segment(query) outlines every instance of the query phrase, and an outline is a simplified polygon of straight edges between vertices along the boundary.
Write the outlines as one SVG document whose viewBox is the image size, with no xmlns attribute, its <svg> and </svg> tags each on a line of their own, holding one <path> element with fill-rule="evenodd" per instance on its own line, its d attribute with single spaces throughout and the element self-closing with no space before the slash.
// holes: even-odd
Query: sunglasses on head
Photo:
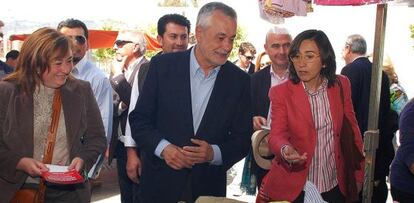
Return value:
<svg viewBox="0 0 414 203">
<path fill-rule="evenodd" d="M 126 40 L 116 40 L 114 43 L 115 45 L 119 47 L 120 46 L 122 46 L 128 43 L 134 43 L 132 41 Z"/>
<path fill-rule="evenodd" d="M 78 43 L 80 45 L 84 45 L 86 42 L 86 37 L 85 37 L 81 35 L 77 35 L 73 36 L 68 36 L 71 38 L 75 40 L 77 44 Z"/>
</svg>

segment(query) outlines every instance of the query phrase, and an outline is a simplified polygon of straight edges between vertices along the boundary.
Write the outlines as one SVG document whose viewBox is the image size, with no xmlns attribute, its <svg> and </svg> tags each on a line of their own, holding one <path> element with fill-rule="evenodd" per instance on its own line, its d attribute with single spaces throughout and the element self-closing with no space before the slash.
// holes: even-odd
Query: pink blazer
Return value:
<svg viewBox="0 0 414 203">
<path fill-rule="evenodd" d="M 294 84 L 289 81 L 270 89 L 269 96 L 271 101 L 272 115 L 271 131 L 269 139 L 269 147 L 276 156 L 272 161 L 272 166 L 266 177 L 266 180 L 263 186 L 263 192 L 273 200 L 282 200 L 293 201 L 302 191 L 308 175 L 309 165 L 313 157 L 316 140 L 316 132 L 312 116 L 309 100 L 302 83 Z M 345 104 L 343 109 L 340 93 L 340 87 L 337 83 L 332 87 L 328 88 L 328 95 L 333 123 L 334 137 L 334 149 L 337 172 L 337 177 L 340 189 L 343 193 L 345 187 L 344 178 L 344 168 L 339 137 L 344 113 L 350 121 L 355 135 L 355 141 L 357 146 L 362 152 L 363 146 L 362 140 L 355 116 L 351 99 L 351 89 L 349 80 L 343 76 L 337 76 L 341 81 L 344 91 L 344 96 Z M 292 146 L 301 154 L 307 151 L 308 159 L 304 165 L 290 167 L 285 161 L 281 159 L 281 147 L 288 144 Z M 364 174 L 364 163 L 362 160 L 361 165 L 361 170 L 356 172 L 355 176 L 357 181 L 362 183 Z"/>
</svg>

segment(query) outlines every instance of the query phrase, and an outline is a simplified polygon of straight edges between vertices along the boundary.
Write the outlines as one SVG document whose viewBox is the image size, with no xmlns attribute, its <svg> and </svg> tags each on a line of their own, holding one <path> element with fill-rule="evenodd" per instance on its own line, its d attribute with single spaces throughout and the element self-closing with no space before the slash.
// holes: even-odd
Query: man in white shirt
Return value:
<svg viewBox="0 0 414 203">
<path fill-rule="evenodd" d="M 72 74 L 75 78 L 87 81 L 91 84 L 92 89 L 100 110 L 101 115 L 104 126 L 107 139 L 107 145 L 110 142 L 112 134 L 112 116 L 113 112 L 112 89 L 109 81 L 104 72 L 88 59 L 87 53 L 89 49 L 88 38 L 88 30 L 85 24 L 81 21 L 76 19 L 70 18 L 59 23 L 57 29 L 60 32 L 73 39 L 73 59 L 74 67 L 72 71 Z M 89 174 L 89 178 L 96 178 L 99 172 L 103 160 L 103 156 L 99 156 L 97 163 L 91 170 Z"/>
<path fill-rule="evenodd" d="M 117 160 L 118 178 L 121 194 L 121 202 L 125 203 L 132 202 L 138 202 L 137 198 L 138 192 L 138 181 L 133 178 L 129 178 L 127 174 L 127 153 L 126 146 L 133 140 L 130 138 L 125 136 L 125 130 L 127 119 L 131 98 L 131 93 L 133 84 L 136 83 L 136 77 L 138 72 L 143 64 L 149 62 L 144 56 L 146 49 L 146 41 L 143 33 L 137 30 L 120 30 L 114 44 L 114 49 L 116 52 L 116 59 L 119 63 L 112 70 L 111 84 L 115 92 L 114 107 L 114 126 L 113 137 L 110 148 L 111 150 L 110 154 L 112 155 L 113 149 Z M 112 157 L 111 155 L 109 161 L 111 161 Z"/>
<path fill-rule="evenodd" d="M 270 126 L 269 110 L 270 104 L 268 93 L 270 88 L 283 82 L 289 79 L 289 75 L 288 66 L 289 62 L 288 57 L 288 51 L 292 41 L 292 38 L 287 29 L 280 27 L 273 27 L 267 32 L 264 46 L 266 53 L 271 61 L 270 65 L 266 66 L 251 76 L 251 83 L 253 118 L 253 126 L 255 131 L 262 129 L 262 126 Z M 260 187 L 261 182 L 268 169 L 263 169 L 258 166 L 256 162 L 252 162 L 252 172 L 256 175 L 257 187 Z"/>
</svg>

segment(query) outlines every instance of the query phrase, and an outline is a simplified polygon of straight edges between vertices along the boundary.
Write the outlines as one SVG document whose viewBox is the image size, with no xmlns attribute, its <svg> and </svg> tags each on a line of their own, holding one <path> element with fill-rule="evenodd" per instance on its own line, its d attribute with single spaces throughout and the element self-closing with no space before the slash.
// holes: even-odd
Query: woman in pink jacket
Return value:
<svg viewBox="0 0 414 203">
<path fill-rule="evenodd" d="M 346 77 L 335 75 L 336 67 L 335 55 L 331 44 L 325 33 L 319 30 L 306 30 L 298 35 L 293 41 L 289 51 L 289 63 L 290 80 L 271 89 L 269 95 L 271 102 L 271 115 L 272 120 L 269 141 L 269 147 L 275 155 L 269 173 L 265 176 L 257 198 L 257 202 L 281 201 L 303 202 L 305 197 L 304 186 L 307 181 L 314 184 L 326 202 L 345 202 L 348 193 L 345 175 L 349 169 L 345 166 L 344 157 L 340 140 L 340 135 L 344 116 L 350 121 L 354 135 L 352 144 L 358 154 L 362 154 L 363 144 L 353 109 L 351 98 L 350 82 Z M 362 188 L 364 162 L 362 158 L 357 162 L 358 168 L 352 173 L 358 189 Z"/>
</svg>

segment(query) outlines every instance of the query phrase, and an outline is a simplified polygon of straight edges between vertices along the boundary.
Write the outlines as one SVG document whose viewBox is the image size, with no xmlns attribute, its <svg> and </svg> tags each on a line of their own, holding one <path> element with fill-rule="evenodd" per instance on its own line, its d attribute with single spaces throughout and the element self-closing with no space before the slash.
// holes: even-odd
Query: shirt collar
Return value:
<svg viewBox="0 0 414 203">
<path fill-rule="evenodd" d="M 285 72 L 282 77 L 279 77 L 279 75 L 277 75 L 274 71 L 272 67 L 274 65 L 270 65 L 270 75 L 274 77 L 275 77 L 280 80 L 284 80 L 285 78 L 289 76 L 289 69 L 286 69 Z"/>
<path fill-rule="evenodd" d="M 352 62 L 353 62 L 358 59 L 361 58 L 366 58 L 366 56 L 357 56 L 359 57 L 355 57 Z"/>
<path fill-rule="evenodd" d="M 127 69 L 130 70 L 131 70 L 140 62 L 142 62 L 140 61 L 144 58 L 143 57 L 142 55 L 141 57 L 137 58 L 133 63 L 129 65 Z"/>
<path fill-rule="evenodd" d="M 81 75 L 82 75 L 82 73 L 84 70 L 84 68 L 87 62 L 87 54 L 85 54 L 83 58 L 75 65 L 73 69 L 76 69 L 78 74 Z"/>
<path fill-rule="evenodd" d="M 191 47 L 190 60 L 190 75 L 191 77 L 195 77 L 195 76 L 200 74 L 204 75 L 204 73 L 201 68 L 195 56 L 195 47 L 196 47 L 195 45 L 192 49 Z M 216 75 L 221 68 L 221 66 L 216 66 L 209 74 L 206 78 L 208 78 L 214 75 Z"/>
<path fill-rule="evenodd" d="M 304 88 L 308 95 L 316 95 L 325 91 L 326 91 L 328 83 L 328 80 L 325 78 L 324 78 L 321 85 L 318 88 L 315 92 L 310 92 L 310 90 L 306 88 L 305 84 L 302 80 L 302 84 Z"/>
</svg>

